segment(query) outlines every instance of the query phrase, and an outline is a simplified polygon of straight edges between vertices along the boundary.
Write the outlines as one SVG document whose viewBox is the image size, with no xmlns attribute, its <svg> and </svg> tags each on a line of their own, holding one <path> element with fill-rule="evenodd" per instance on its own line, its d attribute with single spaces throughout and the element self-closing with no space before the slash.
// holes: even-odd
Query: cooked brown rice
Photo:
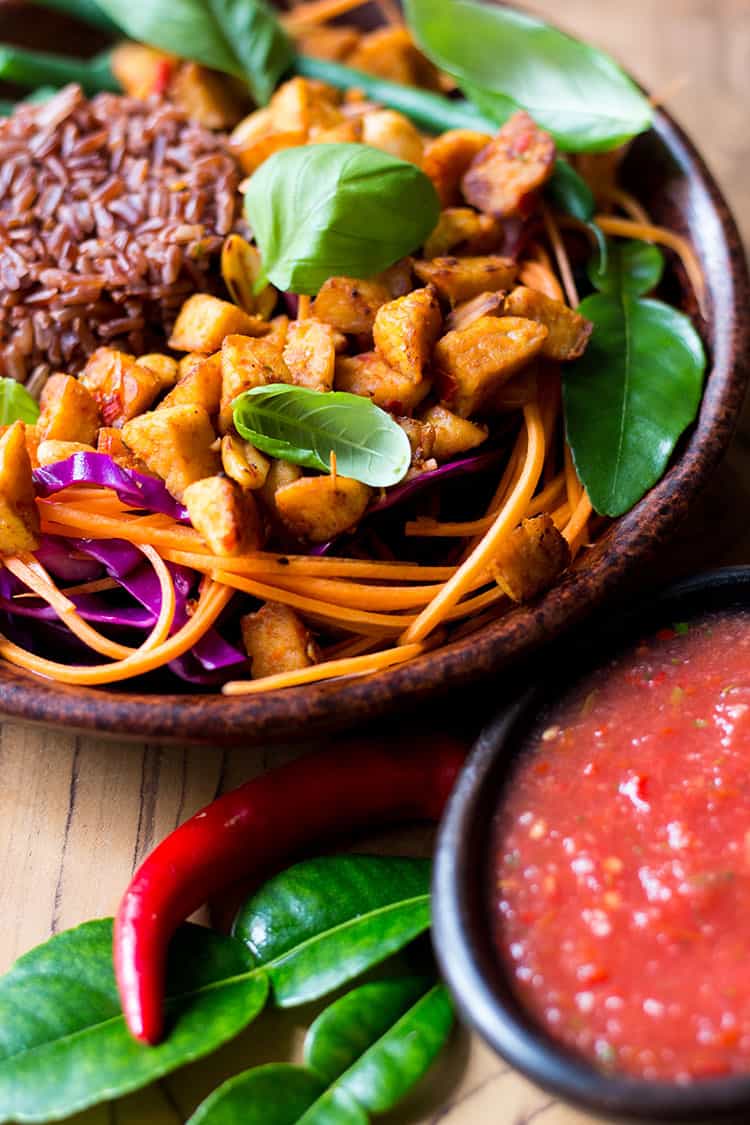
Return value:
<svg viewBox="0 0 750 1125">
<path fill-rule="evenodd" d="M 234 228 L 239 210 L 239 172 L 221 137 L 189 121 L 175 106 L 155 98 L 146 102 L 106 93 L 87 101 L 78 87 L 68 86 L 43 105 L 22 107 L 0 125 L 0 374 L 41 385 L 51 369 L 76 370 L 94 349 L 105 342 L 139 354 L 168 332 L 186 293 L 214 289 L 218 278 L 217 259 L 224 236 Z"/>
</svg>

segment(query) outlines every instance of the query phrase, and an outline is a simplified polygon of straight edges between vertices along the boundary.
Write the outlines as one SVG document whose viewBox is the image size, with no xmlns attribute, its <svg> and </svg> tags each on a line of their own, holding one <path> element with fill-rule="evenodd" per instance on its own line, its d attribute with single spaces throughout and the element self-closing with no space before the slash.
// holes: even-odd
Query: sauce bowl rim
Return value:
<svg viewBox="0 0 750 1125">
<path fill-rule="evenodd" d="M 622 645 L 658 628 L 660 621 L 697 619 L 719 609 L 750 609 L 750 565 L 712 570 L 667 586 L 632 605 L 615 622 L 598 613 L 582 627 L 582 643 L 563 679 L 553 680 L 547 672 L 517 700 L 502 707 L 480 734 L 449 802 L 438 832 L 433 880 L 433 940 L 440 969 L 466 1022 L 509 1064 L 538 1085 L 587 1110 L 621 1119 L 682 1122 L 717 1122 L 735 1119 L 750 1108 L 750 1074 L 696 1080 L 688 1085 L 606 1074 L 555 1040 L 525 1012 L 510 991 L 507 975 L 493 944 L 487 898 L 487 849 L 493 816 L 512 771 L 521 737 L 534 721 L 542 704 L 556 700 L 568 685 L 602 663 Z"/>
</svg>

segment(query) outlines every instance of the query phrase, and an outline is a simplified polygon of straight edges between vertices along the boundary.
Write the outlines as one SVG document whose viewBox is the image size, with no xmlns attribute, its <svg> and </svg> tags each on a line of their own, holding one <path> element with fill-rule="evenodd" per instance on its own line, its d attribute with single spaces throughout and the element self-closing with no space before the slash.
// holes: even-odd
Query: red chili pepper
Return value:
<svg viewBox="0 0 750 1125">
<path fill-rule="evenodd" d="M 259 879 L 332 837 L 389 824 L 419 820 L 438 821 L 465 758 L 466 747 L 448 736 L 434 736 L 400 741 L 347 743 L 313 754 L 276 769 L 219 798 L 173 832 L 150 854 L 136 873 L 121 902 L 115 922 L 114 958 L 117 981 L 127 1025 L 135 1038 L 154 1045 L 162 1037 L 166 952 L 175 930 L 195 910 L 242 879 Z"/>
</svg>

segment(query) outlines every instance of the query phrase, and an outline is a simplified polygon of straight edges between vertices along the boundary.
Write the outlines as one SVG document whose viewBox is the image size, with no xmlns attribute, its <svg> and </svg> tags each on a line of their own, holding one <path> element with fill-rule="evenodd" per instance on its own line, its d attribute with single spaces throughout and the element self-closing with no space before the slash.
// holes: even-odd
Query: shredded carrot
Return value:
<svg viewBox="0 0 750 1125">
<path fill-rule="evenodd" d="M 663 245 L 674 251 L 680 259 L 694 291 L 701 315 L 705 318 L 707 314 L 707 305 L 705 285 L 702 269 L 693 248 L 685 238 L 668 229 L 648 223 L 643 223 L 614 216 L 598 215 L 595 220 L 597 224 L 604 233 L 614 236 L 644 240 Z"/>
<path fill-rule="evenodd" d="M 576 507 L 580 498 L 582 490 L 573 461 L 572 454 L 569 445 L 566 440 L 564 449 L 565 481 L 568 503 L 573 511 Z"/>
<path fill-rule="evenodd" d="M 564 301 L 564 292 L 553 272 L 540 262 L 531 260 L 526 260 L 521 263 L 519 271 L 519 279 L 522 284 L 538 291 L 555 300 Z"/>
<path fill-rule="evenodd" d="M 363 675 L 381 670 L 414 658 L 423 651 L 423 646 L 418 644 L 410 644 L 372 654 L 329 661 L 291 672 L 277 674 L 250 681 L 237 681 L 228 683 L 222 688 L 225 695 L 256 694 L 260 692 L 281 689 L 330 679 Z"/>
<path fill-rule="evenodd" d="M 580 302 L 569 258 L 555 218 L 547 206 L 542 206 L 542 214 L 545 228 L 554 253 L 567 301 L 572 308 L 577 308 Z"/>
<path fill-rule="evenodd" d="M 297 5 L 293 11 L 282 17 L 282 21 L 287 31 L 292 35 L 301 34 L 313 27 L 327 22 L 358 8 L 363 7 L 367 0 L 308 0 L 308 2 Z"/>
<path fill-rule="evenodd" d="M 545 449 L 543 429 L 538 406 L 531 404 L 523 408 L 528 438 L 526 458 L 523 470 L 507 502 L 498 514 L 495 521 L 480 543 L 455 574 L 403 635 L 402 644 L 423 641 L 461 599 L 481 574 L 487 571 L 500 544 L 521 520 L 537 486 L 544 465 Z"/>
<path fill-rule="evenodd" d="M 66 596 L 81 595 L 89 595 L 109 591 L 120 588 L 120 584 L 115 579 L 109 578 L 102 578 L 100 579 L 65 588 L 64 592 Z"/>
<path fill-rule="evenodd" d="M 300 295 L 298 298 L 297 320 L 304 320 L 309 319 L 311 312 L 311 298 L 306 295 Z"/>
<path fill-rule="evenodd" d="M 575 556 L 586 533 L 587 524 L 593 510 L 588 494 L 584 491 L 579 501 L 562 533 L 571 548 L 571 553 Z"/>
<path fill-rule="evenodd" d="M 650 224 L 650 217 L 645 209 L 642 205 L 634 196 L 627 192 L 616 187 L 612 187 L 607 189 L 601 199 L 605 202 L 609 201 L 615 205 L 620 207 L 626 213 L 630 219 L 643 224 Z"/>
<path fill-rule="evenodd" d="M 332 485 L 334 489 L 336 488 L 337 478 L 337 456 L 334 450 L 331 450 L 330 455 L 330 464 L 329 469 Z"/>
<path fill-rule="evenodd" d="M 406 582 L 443 582 L 452 576 L 457 568 L 448 566 L 442 567 L 351 559 L 346 559 L 309 556 L 283 556 L 260 553 L 256 555 L 230 557 L 166 550 L 163 556 L 169 561 L 197 570 L 203 570 L 207 568 L 222 569 L 234 574 L 263 577 L 315 576 L 329 578 L 353 577 L 357 579 Z"/>
</svg>

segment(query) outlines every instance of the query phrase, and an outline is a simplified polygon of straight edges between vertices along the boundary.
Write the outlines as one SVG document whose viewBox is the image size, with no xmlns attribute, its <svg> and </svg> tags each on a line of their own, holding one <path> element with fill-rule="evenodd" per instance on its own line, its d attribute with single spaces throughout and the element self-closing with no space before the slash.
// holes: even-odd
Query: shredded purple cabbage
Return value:
<svg viewBox="0 0 750 1125">
<path fill-rule="evenodd" d="M 38 494 L 44 498 L 75 484 L 89 484 L 113 489 L 121 500 L 134 508 L 164 514 L 182 522 L 188 522 L 187 511 L 169 493 L 162 481 L 120 466 L 109 455 L 93 452 L 78 452 L 65 460 L 34 470 L 34 483 Z"/>
</svg>

